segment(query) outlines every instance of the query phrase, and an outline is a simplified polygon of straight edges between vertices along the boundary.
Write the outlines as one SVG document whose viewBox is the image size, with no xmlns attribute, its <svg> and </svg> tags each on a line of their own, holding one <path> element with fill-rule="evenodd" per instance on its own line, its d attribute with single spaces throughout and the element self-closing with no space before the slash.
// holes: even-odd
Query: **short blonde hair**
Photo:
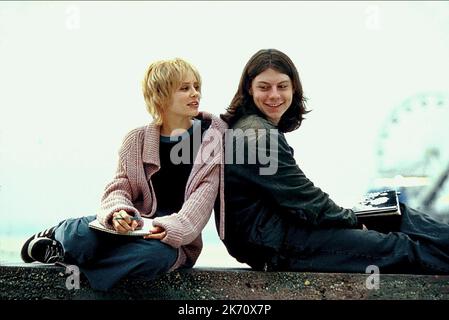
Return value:
<svg viewBox="0 0 449 320">
<path fill-rule="evenodd" d="M 144 78 L 142 84 L 143 93 L 147 109 L 150 114 L 154 119 L 154 122 L 159 125 L 162 124 L 162 114 L 165 106 L 170 103 L 171 97 L 173 93 L 181 83 L 188 72 L 192 72 L 198 82 L 199 87 L 198 91 L 201 91 L 201 80 L 200 75 L 196 68 L 188 62 L 180 58 L 176 58 L 171 60 L 162 60 L 151 63 L 147 70 Z"/>
</svg>

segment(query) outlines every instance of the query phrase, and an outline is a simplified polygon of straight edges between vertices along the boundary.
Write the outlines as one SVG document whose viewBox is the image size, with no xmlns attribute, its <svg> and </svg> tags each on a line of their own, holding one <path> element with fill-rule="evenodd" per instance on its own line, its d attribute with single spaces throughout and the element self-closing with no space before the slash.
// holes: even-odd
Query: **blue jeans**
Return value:
<svg viewBox="0 0 449 320">
<path fill-rule="evenodd" d="M 398 231 L 383 233 L 372 230 L 348 229 L 319 229 L 292 227 L 288 231 L 282 252 L 273 258 L 272 268 L 297 271 L 336 272 L 346 272 L 365 273 L 368 266 L 373 265 L 378 266 L 381 273 L 445 274 L 449 274 L 449 225 L 435 220 L 425 214 L 401 204 L 402 214 Z"/>
<path fill-rule="evenodd" d="M 146 240 L 140 237 L 123 236 L 111 234 L 89 228 L 88 223 L 96 219 L 94 215 L 78 218 L 65 220 L 56 228 L 55 237 L 62 245 L 65 251 L 64 262 L 77 265 L 87 278 L 93 289 L 105 291 L 109 289 L 121 279 L 128 276 L 133 277 L 142 277 L 146 279 L 152 279 L 159 275 L 167 272 L 173 265 L 177 258 L 177 249 L 165 244 L 158 240 Z"/>
</svg>

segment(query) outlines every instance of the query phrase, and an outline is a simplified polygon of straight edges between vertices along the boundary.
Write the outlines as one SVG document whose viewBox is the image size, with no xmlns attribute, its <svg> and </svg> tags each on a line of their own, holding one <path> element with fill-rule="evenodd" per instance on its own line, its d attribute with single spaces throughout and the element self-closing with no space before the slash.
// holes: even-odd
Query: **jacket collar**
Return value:
<svg viewBox="0 0 449 320">
<path fill-rule="evenodd" d="M 159 151 L 160 137 L 160 125 L 156 125 L 155 123 L 151 123 L 145 127 L 144 136 L 143 147 L 142 162 L 150 164 L 160 167 Z"/>
</svg>

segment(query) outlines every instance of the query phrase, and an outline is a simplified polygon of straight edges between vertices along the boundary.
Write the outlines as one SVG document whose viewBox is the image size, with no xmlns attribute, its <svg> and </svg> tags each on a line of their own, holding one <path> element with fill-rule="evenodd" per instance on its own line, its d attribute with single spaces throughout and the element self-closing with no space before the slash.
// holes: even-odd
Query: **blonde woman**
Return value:
<svg viewBox="0 0 449 320">
<path fill-rule="evenodd" d="M 129 276 L 151 279 L 158 275 L 180 268 L 188 268 L 194 265 L 202 249 L 201 232 L 210 217 L 216 198 L 220 200 L 220 216 L 223 217 L 223 165 L 222 138 L 227 126 L 222 120 L 208 113 L 199 111 L 201 95 L 201 78 L 196 68 L 183 59 L 156 61 L 149 66 L 143 81 L 143 93 L 147 108 L 153 120 L 150 124 L 133 130 L 127 134 L 120 149 L 117 172 L 111 182 L 106 186 L 97 215 L 65 220 L 56 226 L 33 236 L 25 242 L 21 252 L 22 259 L 26 262 L 38 261 L 44 263 L 64 262 L 78 265 L 94 289 L 108 290 L 122 278 Z M 151 233 L 143 237 L 124 237 L 91 229 L 87 225 L 96 218 L 106 227 L 123 233 L 143 227 L 141 217 L 154 217 Z"/>
</svg>

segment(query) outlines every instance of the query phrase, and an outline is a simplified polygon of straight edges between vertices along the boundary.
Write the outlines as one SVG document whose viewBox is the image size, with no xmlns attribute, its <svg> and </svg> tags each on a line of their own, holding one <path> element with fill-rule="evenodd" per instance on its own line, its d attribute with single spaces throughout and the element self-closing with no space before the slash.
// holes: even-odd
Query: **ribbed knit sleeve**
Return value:
<svg viewBox="0 0 449 320">
<path fill-rule="evenodd" d="M 136 170 L 130 169 L 129 155 L 134 152 L 137 144 L 136 139 L 137 139 L 138 131 L 132 130 L 125 138 L 119 152 L 119 161 L 115 176 L 111 182 L 106 185 L 101 201 L 100 208 L 97 214 L 97 219 L 106 227 L 113 229 L 112 222 L 112 214 L 124 209 L 130 215 L 139 217 L 140 215 L 139 211 L 133 206 L 133 195 L 131 181 L 135 181 L 137 178 L 132 176 Z M 139 225 L 138 228 L 142 227 L 143 223 L 139 221 Z"/>
</svg>

